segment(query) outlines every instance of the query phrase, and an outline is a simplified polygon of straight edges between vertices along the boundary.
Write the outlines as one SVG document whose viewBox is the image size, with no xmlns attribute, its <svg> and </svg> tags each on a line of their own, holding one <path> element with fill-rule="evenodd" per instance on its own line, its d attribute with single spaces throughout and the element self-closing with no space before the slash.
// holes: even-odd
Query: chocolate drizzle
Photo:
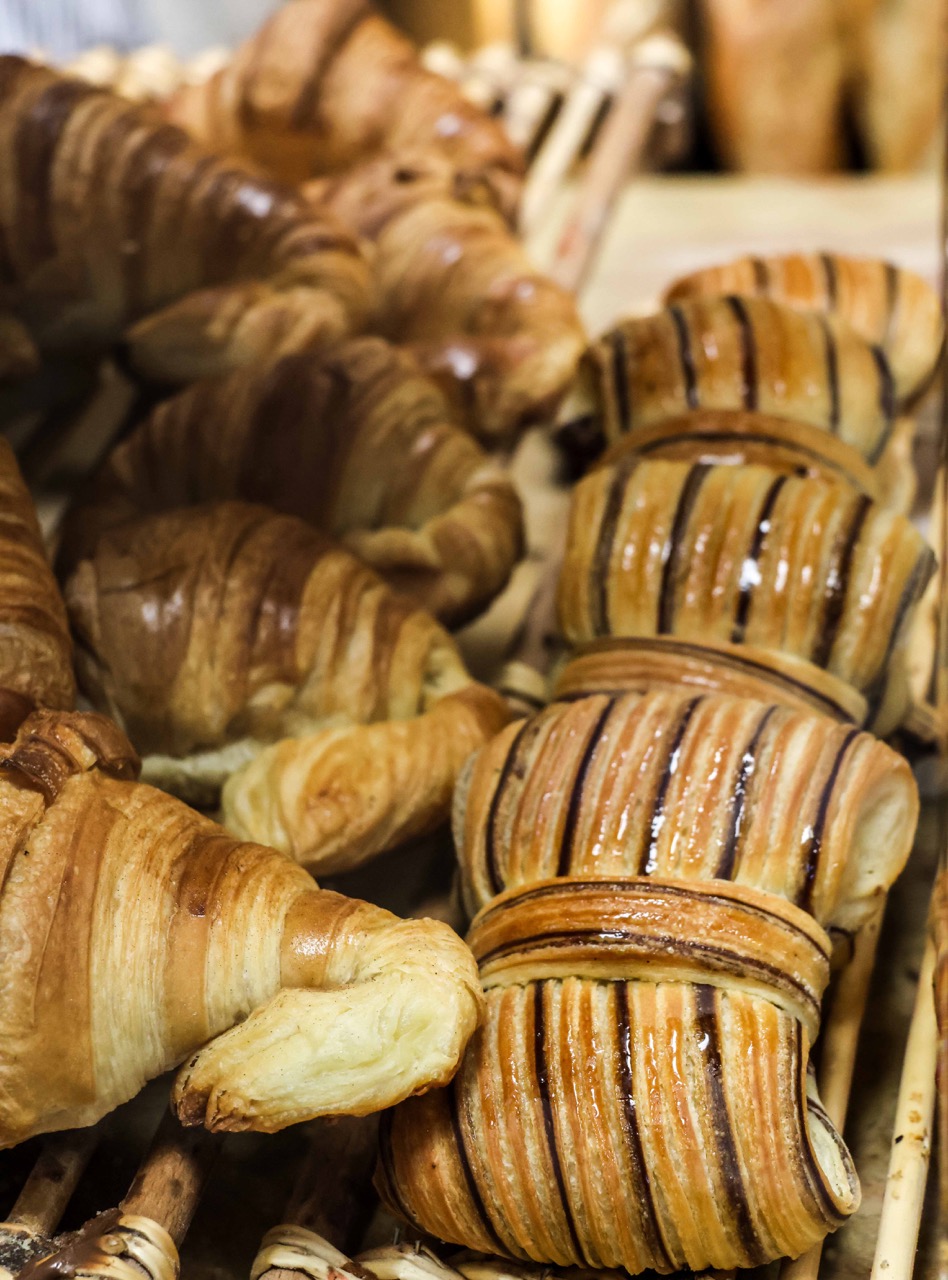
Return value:
<svg viewBox="0 0 948 1280">
<path fill-rule="evenodd" d="M 556 876 L 565 876 L 569 874 L 572 856 L 572 850 L 586 776 L 597 749 L 601 744 L 604 738 L 605 725 L 616 704 L 616 697 L 610 697 L 594 725 L 585 747 L 571 788 L 570 797 L 561 842 Z"/>
<path fill-rule="evenodd" d="M 777 708 L 771 705 L 764 712 L 750 740 L 742 753 L 741 763 L 735 781 L 729 808 L 728 823 L 728 832 L 715 874 L 716 878 L 730 879 L 734 871 L 746 807 L 747 789 L 756 767 L 756 753 L 766 726 Z"/>
<path fill-rule="evenodd" d="M 649 875 L 655 870 L 658 841 L 664 824 L 664 804 L 670 782 L 677 769 L 678 757 L 683 739 L 691 719 L 702 698 L 697 696 L 686 704 L 670 737 L 665 768 L 662 773 L 653 802 L 651 819 L 646 829 L 646 842 L 639 859 L 639 874 Z"/>
<path fill-rule="evenodd" d="M 856 501 L 854 514 L 844 541 L 837 540 L 826 581 L 823 618 L 811 660 L 818 666 L 825 667 L 829 663 L 836 640 L 848 591 L 856 547 L 866 519 L 872 506 L 871 499 L 862 494 Z"/>
<path fill-rule="evenodd" d="M 838 306 L 838 278 L 836 264 L 833 254 L 821 253 L 819 257 L 824 275 L 825 291 L 827 310 L 834 313 Z"/>
<path fill-rule="evenodd" d="M 897 268 L 889 261 L 883 264 L 885 282 L 886 314 L 885 326 L 880 345 L 885 351 L 891 342 L 895 328 L 895 322 L 899 299 L 899 288 L 900 274 Z"/>
<path fill-rule="evenodd" d="M 594 554 L 590 557 L 588 584 L 593 625 L 597 634 L 606 635 L 610 630 L 609 607 L 609 569 L 617 527 L 625 498 L 627 484 L 639 460 L 634 454 L 626 455 L 615 467 L 609 485 L 597 536 Z"/>
<path fill-rule="evenodd" d="M 622 431 L 628 431 L 631 425 L 632 411 L 631 395 L 628 375 L 626 346 L 622 329 L 618 327 L 607 336 L 610 348 L 612 380 L 615 397 L 618 428 Z"/>
<path fill-rule="evenodd" d="M 854 740 L 858 737 L 859 731 L 853 728 L 846 735 L 838 751 L 820 796 L 804 863 L 804 877 L 797 898 L 797 903 L 812 914 L 814 889 L 819 867 L 823 837 L 831 799 L 845 756 Z"/>
<path fill-rule="evenodd" d="M 457 1075 L 448 1090 L 450 1118 L 455 1145 L 469 1194 L 477 1216 L 485 1232 L 498 1252 L 503 1253 L 505 1249 L 488 1216 L 486 1206 L 475 1178 L 466 1145 L 460 1114 L 460 1107 L 458 1095 L 458 1079 Z"/>
<path fill-rule="evenodd" d="M 889 441 L 896 414 L 896 399 L 894 378 L 887 358 L 883 350 L 877 346 L 871 346 L 870 349 L 877 368 L 879 383 L 878 396 L 880 409 L 884 419 L 885 426 L 868 459 L 871 464 L 877 463 Z"/>
<path fill-rule="evenodd" d="M 544 1002 L 545 982 L 539 981 L 534 984 L 534 1061 L 537 1090 L 540 1099 L 547 1142 L 551 1163 L 575 1257 L 584 1260 L 586 1256 L 579 1240 L 575 1220 L 569 1200 L 557 1143 L 547 1067 Z"/>
<path fill-rule="evenodd" d="M 759 295 L 767 295 L 769 291 L 769 268 L 766 260 L 760 257 L 754 256 L 749 259 L 753 274 L 755 293 Z"/>
<path fill-rule="evenodd" d="M 496 829 L 503 793 L 510 777 L 519 768 L 518 755 L 519 750 L 532 725 L 531 720 L 527 719 L 523 723 L 514 738 L 507 753 L 494 790 L 486 818 L 484 844 L 485 867 L 492 894 L 496 895 L 502 892 L 504 887 L 497 856 L 497 836 Z"/>
<path fill-rule="evenodd" d="M 772 482 L 764 498 L 750 547 L 742 565 L 738 599 L 734 623 L 730 639 L 732 643 L 740 644 L 744 639 L 755 587 L 759 581 L 759 560 L 766 539 L 771 527 L 771 518 L 781 491 L 786 483 L 787 475 L 780 475 Z"/>
<path fill-rule="evenodd" d="M 668 310 L 676 331 L 680 364 L 684 382 L 685 398 L 688 408 L 695 409 L 699 407 L 696 371 L 687 320 L 680 306 L 671 306 Z"/>
<path fill-rule="evenodd" d="M 832 326 L 825 316 L 821 316 L 820 321 L 824 335 L 827 385 L 829 400 L 828 422 L 833 434 L 838 434 L 841 415 L 838 363 L 838 353 L 836 337 Z"/>
<path fill-rule="evenodd" d="M 682 541 L 700 489 L 710 468 L 708 464 L 698 463 L 691 467 L 680 492 L 671 530 L 664 548 L 664 561 L 658 607 L 657 634 L 673 633 L 675 606 L 674 596 Z"/>
<path fill-rule="evenodd" d="M 742 384 L 742 403 L 746 410 L 753 411 L 758 408 L 758 376 L 756 342 L 752 323 L 744 300 L 737 295 L 729 295 L 724 300 L 736 318 L 739 330 L 741 350 Z"/>
</svg>

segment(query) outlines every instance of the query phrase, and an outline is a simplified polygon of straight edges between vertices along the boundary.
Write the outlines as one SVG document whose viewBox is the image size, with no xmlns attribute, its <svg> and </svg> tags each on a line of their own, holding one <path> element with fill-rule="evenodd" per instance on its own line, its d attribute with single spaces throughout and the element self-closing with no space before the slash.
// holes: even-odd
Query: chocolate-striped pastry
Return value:
<svg viewBox="0 0 948 1280">
<path fill-rule="evenodd" d="M 475 615 L 501 590 L 521 553 L 523 534 L 520 500 L 507 474 L 454 422 L 443 396 L 407 354 L 376 336 L 350 340 L 322 352 L 289 356 L 262 370 L 248 369 L 195 385 L 166 400 L 115 448 L 65 520 L 60 546 L 60 571 L 66 571 L 83 554 L 91 554 L 101 533 L 133 515 L 220 499 L 255 501 L 299 517 L 338 538 L 400 590 L 445 621 L 456 625 Z"/>
<path fill-rule="evenodd" d="M 809 713 L 748 699 L 677 692 L 593 697 L 555 704 L 534 718 L 511 726 L 475 756 L 457 793 L 456 830 L 465 902 L 478 912 L 469 935 L 487 994 L 487 1014 L 451 1086 L 398 1106 L 383 1129 L 380 1190 L 394 1211 L 425 1231 L 472 1248 L 543 1262 L 660 1270 L 745 1267 L 804 1252 L 858 1208 L 859 1186 L 849 1153 L 821 1107 L 807 1066 L 831 956 L 827 927 L 858 928 L 902 867 L 912 842 L 919 801 L 908 764 L 870 735 Z"/>
<path fill-rule="evenodd" d="M 588 475 L 574 490 L 558 603 L 561 630 L 572 646 L 609 636 L 672 636 L 691 641 L 723 641 L 790 653 L 826 669 L 868 697 L 871 723 L 881 733 L 897 724 L 909 702 L 903 650 L 908 622 L 934 568 L 933 552 L 906 518 L 883 508 L 848 485 L 781 473 L 762 466 L 725 466 L 638 459 L 633 455 Z"/>
<path fill-rule="evenodd" d="M 218 503 L 133 519 L 100 537 L 94 556 L 81 562 L 66 586 L 81 685 L 92 701 L 122 724 L 145 759 L 145 779 L 205 804 L 215 801 L 224 782 L 224 822 L 241 835 L 276 846 L 319 871 L 345 868 L 447 821 L 454 781 L 467 756 L 507 721 L 501 697 L 471 680 L 453 640 L 429 615 L 390 589 L 353 555 L 299 520 L 247 504 Z"/>
<path fill-rule="evenodd" d="M 186 379 L 351 332 L 365 320 L 369 302 L 370 272 L 354 238 L 337 220 L 308 206 L 299 193 L 266 180 L 239 162 L 226 162 L 191 141 L 186 134 L 126 100 L 17 57 L 0 57 L 0 162 L 7 179 L 0 207 L 3 259 L 4 306 L 25 324 L 40 349 L 112 345 L 136 321 L 131 340 L 135 357 L 156 376 Z"/>
<path fill-rule="evenodd" d="M 902 403 L 918 394 L 931 381 L 944 339 L 944 324 L 938 297 L 928 283 L 916 273 L 881 260 L 825 252 L 819 253 L 742 257 L 728 263 L 710 266 L 676 280 L 665 293 L 666 306 L 698 297 L 717 296 L 764 296 L 791 307 L 841 317 L 866 341 L 884 351 L 892 373 L 897 398 Z"/>
<path fill-rule="evenodd" d="M 700 408 L 756 411 L 823 427 L 856 449 L 872 466 L 879 463 L 889 442 L 898 410 L 895 382 L 886 356 L 837 318 L 795 310 L 765 297 L 692 297 L 649 316 L 625 320 L 590 345 L 577 383 L 561 409 L 562 439 L 592 456 L 627 433 Z"/>
<path fill-rule="evenodd" d="M 557 673 L 553 688 L 554 700 L 573 700 L 596 693 L 648 692 L 654 690 L 692 690 L 696 695 L 716 692 L 784 705 L 799 710 L 816 712 L 858 727 L 865 726 L 869 712 L 867 699 L 844 680 L 794 655 L 744 644 L 703 640 L 684 640 L 673 636 L 605 638 L 582 646 Z"/>
</svg>

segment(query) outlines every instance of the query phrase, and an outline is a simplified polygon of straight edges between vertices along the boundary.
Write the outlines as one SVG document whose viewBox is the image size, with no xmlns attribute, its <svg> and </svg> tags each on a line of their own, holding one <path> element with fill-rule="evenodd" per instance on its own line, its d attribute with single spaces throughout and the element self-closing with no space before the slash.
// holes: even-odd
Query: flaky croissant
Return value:
<svg viewBox="0 0 948 1280">
<path fill-rule="evenodd" d="M 562 407 L 563 439 L 592 456 L 628 432 L 697 409 L 748 410 L 810 423 L 836 434 L 874 466 L 882 461 L 897 418 L 898 404 L 894 379 L 885 353 L 856 334 L 847 324 L 833 317 L 799 311 L 764 297 L 698 297 L 686 299 L 652 315 L 625 320 L 598 340 L 588 349 L 577 385 Z"/>
<path fill-rule="evenodd" d="M 89 1124 L 139 1090 L 146 1080 L 186 1059 L 174 1087 L 173 1104 L 182 1121 L 225 1130 L 273 1130 L 319 1114 L 365 1114 L 450 1078 L 479 1014 L 480 996 L 471 955 L 447 926 L 430 921 L 401 921 L 377 907 L 317 889 L 306 872 L 272 849 L 241 843 L 170 796 L 133 780 L 137 763 L 124 736 L 102 716 L 46 712 L 29 717 L 13 745 L 0 748 L 0 795 L 5 833 L 0 858 L 0 951 L 5 979 L 0 997 L 0 1145 L 9 1146 L 42 1131 Z"/>
<path fill-rule="evenodd" d="M 323 351 L 288 357 L 263 370 L 247 369 L 186 389 L 159 406 L 111 453 L 65 522 L 59 561 L 64 568 L 94 550 L 99 534 L 132 515 L 222 498 L 252 500 L 300 517 L 339 538 L 394 585 L 444 620 L 456 625 L 479 611 L 504 586 L 521 551 L 523 534 L 520 501 L 507 475 L 453 421 L 443 397 L 409 357 L 379 338 L 359 338 Z"/>
<path fill-rule="evenodd" d="M 129 102 L 16 57 L 0 58 L 0 159 L 10 179 L 0 218 L 4 247 L 3 305 L 26 325 L 41 348 L 113 343 L 134 320 L 133 354 L 148 371 L 173 379 L 188 378 L 352 330 L 364 321 L 369 301 L 369 271 L 351 235 L 327 215 L 308 206 L 297 193 L 262 178 L 238 162 L 222 160 Z"/>
<path fill-rule="evenodd" d="M 734 295 L 770 297 L 784 305 L 841 317 L 866 341 L 884 351 L 891 369 L 897 398 L 903 402 L 918 394 L 931 381 L 944 339 L 944 324 L 937 294 L 921 276 L 886 261 L 829 253 L 813 253 L 762 257 L 746 256 L 728 263 L 707 267 L 676 280 L 665 292 L 665 303 L 672 304 L 697 297 Z"/>
<path fill-rule="evenodd" d="M 908 622 L 934 569 L 934 554 L 907 518 L 882 508 L 848 485 L 780 473 L 761 466 L 728 466 L 639 459 L 632 455 L 588 475 L 575 489 L 558 600 L 560 623 L 568 642 L 577 646 L 605 636 L 665 636 L 746 644 L 793 654 L 828 670 L 867 696 L 870 721 L 881 732 L 897 725 L 909 701 L 904 649 Z"/>
<path fill-rule="evenodd" d="M 206 144 L 223 153 L 247 156 L 286 181 L 300 183 L 311 177 L 350 168 L 383 149 L 396 153 L 420 147 L 444 155 L 457 170 L 488 183 L 500 208 L 511 215 L 516 205 L 524 161 L 498 123 L 468 103 L 456 84 L 424 69 L 413 46 L 365 0 L 295 0 L 280 7 L 224 68 L 203 84 L 182 88 L 168 105 L 168 116 Z"/>
<path fill-rule="evenodd" d="M 465 759 L 508 720 L 501 697 L 471 680 L 452 638 L 427 614 L 389 588 L 353 555 L 297 519 L 245 504 L 220 502 L 127 521 L 100 538 L 94 554 L 80 563 L 66 586 L 81 685 L 94 704 L 114 716 L 145 755 L 145 778 L 194 800 L 213 802 L 222 784 L 225 823 L 244 837 L 262 839 L 320 871 L 350 866 L 447 820 L 454 781 Z"/>
<path fill-rule="evenodd" d="M 27 712 L 35 706 L 70 709 L 75 699 L 71 644 L 65 608 L 47 559 L 33 503 L 8 441 L 0 439 L 0 737 L 7 741 Z"/>
<path fill-rule="evenodd" d="M 426 369 L 438 378 L 472 431 L 487 438 L 501 438 L 550 413 L 569 384 L 586 341 L 573 296 L 535 269 L 524 249 L 476 184 L 458 176 L 448 163 L 430 154 L 398 151 L 380 156 L 341 177 L 307 185 L 309 197 L 373 242 L 373 263 L 377 292 L 376 324 L 391 340 L 409 344 Z"/>
<path fill-rule="evenodd" d="M 667 1271 L 751 1266 L 805 1251 L 842 1223 L 860 1204 L 853 1160 L 820 1104 L 808 1067 L 832 947 L 824 926 L 857 928 L 903 865 L 912 842 L 919 803 L 908 763 L 871 736 L 813 715 L 738 697 L 656 693 L 585 697 L 512 726 L 475 757 L 458 795 L 456 832 L 467 904 L 482 907 L 468 935 L 487 994 L 487 1014 L 451 1087 L 399 1106 L 383 1126 L 379 1188 L 391 1209 L 418 1228 L 478 1250 L 564 1265 Z"/>
</svg>

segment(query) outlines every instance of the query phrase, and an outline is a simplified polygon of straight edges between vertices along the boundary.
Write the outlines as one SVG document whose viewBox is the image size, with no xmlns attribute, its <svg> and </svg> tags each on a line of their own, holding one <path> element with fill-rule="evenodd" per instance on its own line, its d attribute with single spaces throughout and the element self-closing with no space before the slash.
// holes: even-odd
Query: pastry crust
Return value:
<svg viewBox="0 0 948 1280">
<path fill-rule="evenodd" d="M 477 613 L 502 589 L 523 548 L 521 503 L 507 475 L 454 422 L 443 396 L 409 356 L 377 337 L 353 339 L 323 352 L 289 356 L 264 369 L 247 369 L 187 389 L 158 406 L 110 455 L 64 522 L 59 559 L 61 574 L 94 549 L 101 533 L 135 514 L 230 498 L 262 503 L 305 520 L 341 540 L 397 588 L 448 623 L 459 624 Z"/>
<path fill-rule="evenodd" d="M 94 556 L 81 562 L 66 586 L 84 692 L 123 725 L 146 758 L 146 777 L 212 804 L 224 783 L 224 821 L 242 836 L 267 841 L 319 871 L 348 867 L 447 820 L 453 783 L 465 758 L 507 722 L 507 712 L 499 695 L 471 681 L 453 641 L 434 619 L 391 590 L 355 557 L 300 521 L 243 503 L 220 503 L 127 521 L 100 538 Z"/>
<path fill-rule="evenodd" d="M 451 1077 L 478 1015 L 481 998 L 471 954 L 446 926 L 427 920 L 400 921 L 379 908 L 317 889 L 305 871 L 274 850 L 238 841 L 179 801 L 133 779 L 137 763 L 123 735 L 102 716 L 46 712 L 28 718 L 14 745 L 1 748 L 0 801 L 5 815 L 0 906 L 0 952 L 13 966 L 0 1003 L 0 1145 L 9 1146 L 39 1132 L 89 1124 L 137 1092 L 148 1079 L 187 1059 L 174 1088 L 173 1103 L 182 1121 L 225 1130 L 274 1130 L 315 1115 L 370 1112 Z"/>
<path fill-rule="evenodd" d="M 666 305 L 698 297 L 735 295 L 769 297 L 784 305 L 842 318 L 867 342 L 882 349 L 888 358 L 899 402 L 906 402 L 924 390 L 934 375 L 944 339 L 944 326 L 938 296 L 922 276 L 886 261 L 831 253 L 815 253 L 762 256 L 747 256 L 701 269 L 675 281 L 664 294 Z"/>
<path fill-rule="evenodd" d="M 363 322 L 369 302 L 369 271 L 351 235 L 326 214 L 315 211 L 296 194 L 234 161 L 225 162 L 189 140 L 186 134 L 125 100 L 16 57 L 0 58 L 0 99 L 5 125 L 0 134 L 0 158 L 11 179 L 0 212 L 5 248 L 4 304 L 26 325 L 41 349 L 113 343 L 131 322 L 147 316 L 133 335 L 133 346 L 152 371 L 172 380 L 281 352 L 287 344 L 341 336 Z M 175 366 L 175 353 L 185 355 L 184 365 Z"/>
<path fill-rule="evenodd" d="M 575 489 L 558 602 L 561 629 L 571 644 L 582 644 L 606 636 L 675 636 L 685 640 L 747 644 L 795 655 L 824 668 L 867 696 L 871 723 L 882 733 L 896 725 L 909 704 L 904 645 L 911 615 L 934 569 L 934 554 L 905 517 L 883 509 L 849 486 L 779 473 L 758 465 L 737 467 L 640 460 L 631 456 L 587 476 Z"/>
</svg>

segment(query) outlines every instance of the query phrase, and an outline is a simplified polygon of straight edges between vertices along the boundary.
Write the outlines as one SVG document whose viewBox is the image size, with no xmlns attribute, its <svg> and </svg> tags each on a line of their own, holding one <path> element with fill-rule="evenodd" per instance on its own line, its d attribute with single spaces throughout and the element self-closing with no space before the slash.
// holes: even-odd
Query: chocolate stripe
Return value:
<svg viewBox="0 0 948 1280">
<path fill-rule="evenodd" d="M 312 126 L 318 117 L 319 98 L 323 80 L 342 48 L 356 27 L 366 17 L 366 6 L 361 2 L 340 10 L 337 27 L 321 34 L 319 43 L 312 51 L 309 73 L 301 86 L 290 115 L 290 128 L 294 130 L 304 130 Z"/>
<path fill-rule="evenodd" d="M 755 292 L 758 295 L 767 295 L 769 291 L 769 268 L 766 260 L 760 257 L 753 256 L 749 259 L 753 273 Z"/>
<path fill-rule="evenodd" d="M 616 698 L 609 698 L 601 714 L 597 719 L 587 742 L 571 788 L 569 803 L 560 846 L 560 851 L 556 875 L 561 877 L 569 874 L 572 857 L 572 850 L 586 776 L 597 749 L 602 740 L 605 725 L 616 704 Z"/>
<path fill-rule="evenodd" d="M 668 310 L 676 330 L 679 358 L 685 389 L 685 397 L 688 408 L 695 409 L 699 407 L 699 400 L 695 367 L 688 324 L 682 309 L 678 306 L 672 306 Z"/>
<path fill-rule="evenodd" d="M 662 1236 L 638 1124 L 632 1064 L 631 1025 L 627 985 L 622 981 L 613 986 L 615 992 L 621 1113 L 626 1146 L 632 1173 L 634 1202 L 642 1209 L 641 1224 L 648 1242 L 649 1253 L 660 1255 L 669 1270 L 674 1270 L 674 1264 Z"/>
<path fill-rule="evenodd" d="M 839 1213 L 827 1190 L 825 1176 L 813 1150 L 812 1143 L 807 1134 L 806 1117 L 810 1104 L 806 1094 L 806 1069 L 803 1059 L 803 1027 L 796 1020 L 789 1031 L 792 1041 L 792 1060 L 791 1068 L 797 1075 L 796 1101 L 800 1124 L 800 1140 L 794 1144 L 795 1153 L 805 1162 L 808 1180 L 818 1199 L 825 1218 L 830 1223 L 840 1225 L 847 1220 L 846 1215 Z M 835 1134 L 835 1127 L 831 1127 L 831 1132 Z"/>
<path fill-rule="evenodd" d="M 595 634 L 604 635 L 610 633 L 609 600 L 610 574 L 609 570 L 615 536 L 629 480 L 640 460 L 636 455 L 627 455 L 614 467 L 600 522 L 594 553 L 590 558 L 588 585 L 593 626 Z"/>
<path fill-rule="evenodd" d="M 486 1206 L 476 1181 L 468 1153 L 461 1121 L 458 1093 L 460 1072 L 454 1079 L 448 1091 L 448 1108 L 456 1150 L 473 1207 L 481 1225 L 498 1252 L 505 1253 L 505 1247 L 493 1226 L 487 1212 Z"/>
<path fill-rule="evenodd" d="M 714 874 L 718 879 L 730 879 L 733 873 L 745 815 L 747 788 L 756 767 L 756 752 L 766 726 L 777 708 L 772 706 L 766 709 L 742 754 L 741 763 L 735 781 L 728 813 L 728 832 L 717 868 Z"/>
<path fill-rule="evenodd" d="M 556 1136 L 552 1100 L 550 1093 L 546 1059 L 544 996 L 546 985 L 542 980 L 534 984 L 534 1060 L 537 1089 L 541 1104 L 548 1149 L 564 1215 L 576 1259 L 586 1261 L 586 1255 L 580 1243 L 572 1210 L 568 1197 Z"/>
<path fill-rule="evenodd" d="M 829 425 L 834 435 L 839 433 L 841 408 L 838 363 L 838 350 L 836 336 L 831 325 L 825 316 L 819 317 L 824 337 L 827 386 L 829 398 Z"/>
<path fill-rule="evenodd" d="M 735 620 L 730 637 L 732 643 L 741 644 L 744 640 L 754 591 L 760 580 L 759 569 L 760 556 L 767 536 L 771 528 L 771 519 L 776 503 L 788 477 L 780 474 L 771 484 L 765 496 L 748 553 L 742 564 Z"/>
<path fill-rule="evenodd" d="M 702 698 L 696 697 L 686 704 L 680 716 L 670 742 L 665 766 L 653 801 L 651 818 L 647 828 L 647 843 L 641 854 L 639 862 L 639 874 L 650 875 L 655 871 L 657 846 L 664 820 L 664 803 L 671 780 L 677 770 L 679 751 L 689 723 Z"/>
<path fill-rule="evenodd" d="M 674 594 L 682 540 L 701 486 L 710 468 L 709 464 L 699 463 L 691 467 L 680 491 L 671 531 L 663 549 L 664 559 L 658 605 L 657 630 L 659 634 L 668 634 L 673 631 L 674 611 Z"/>
<path fill-rule="evenodd" d="M 925 545 L 901 593 L 887 642 L 885 653 L 879 668 L 879 673 L 866 695 L 869 706 L 869 713 L 867 722 L 871 722 L 882 703 L 886 691 L 889 665 L 908 612 L 921 597 L 937 565 L 935 554 L 930 547 Z M 934 665 L 933 676 L 937 674 L 937 664 Z"/>
<path fill-rule="evenodd" d="M 886 351 L 891 343 L 895 326 L 895 320 L 899 299 L 899 292 L 900 274 L 897 268 L 890 262 L 883 263 L 885 283 L 885 299 L 886 315 L 884 328 L 880 346 Z"/>
<path fill-rule="evenodd" d="M 393 1209 L 407 1222 L 417 1229 L 421 1229 L 414 1216 L 409 1210 L 401 1194 L 396 1169 L 392 1137 L 392 1129 L 394 1117 L 394 1109 L 388 1109 L 382 1113 L 379 1128 L 379 1160 L 380 1170 L 384 1184 L 385 1195 Z"/>
<path fill-rule="evenodd" d="M 814 888 L 819 868 L 824 833 L 832 794 L 839 776 L 844 758 L 852 743 L 859 734 L 859 730 L 853 729 L 848 732 L 836 755 L 827 780 L 821 792 L 804 865 L 804 878 L 800 891 L 797 896 L 797 904 L 812 913 Z"/>
<path fill-rule="evenodd" d="M 646 456 L 683 442 L 699 444 L 705 443 L 730 445 L 732 454 L 734 449 L 744 442 L 764 444 L 783 448 L 803 458 L 808 458 L 840 474 L 854 487 L 862 491 L 863 485 L 853 474 L 838 462 L 828 458 L 818 450 L 801 444 L 799 441 L 780 438 L 761 431 L 739 432 L 721 431 L 676 431 L 673 437 L 658 437 L 635 444 L 635 453 Z"/>
<path fill-rule="evenodd" d="M 743 299 L 731 294 L 723 300 L 730 308 L 738 323 L 741 351 L 742 389 L 742 403 L 746 410 L 753 411 L 758 408 L 758 378 L 756 343 L 752 322 Z"/>
<path fill-rule="evenodd" d="M 505 886 L 501 876 L 497 858 L 497 845 L 496 828 L 502 796 L 511 775 L 514 771 L 518 752 L 528 731 L 535 722 L 526 718 L 513 739 L 502 767 L 490 803 L 485 826 L 484 849 L 485 867 L 492 894 L 496 895 L 502 892 Z"/>
<path fill-rule="evenodd" d="M 713 1119 L 713 1127 L 724 1185 L 726 1202 L 733 1212 L 739 1240 L 751 1256 L 750 1261 L 765 1261 L 761 1244 L 750 1210 L 734 1137 L 724 1086 L 715 989 L 705 985 L 695 985 L 694 992 L 697 1028 L 703 1053 L 704 1073 Z"/>
<path fill-rule="evenodd" d="M 864 495 L 857 499 L 854 513 L 844 542 L 840 544 L 838 540 L 833 550 L 833 555 L 825 586 L 824 608 L 819 637 L 812 656 L 812 661 L 818 666 L 824 667 L 828 665 L 837 636 L 845 604 L 856 546 L 866 519 L 872 505 L 871 500 Z"/>
<path fill-rule="evenodd" d="M 824 275 L 825 294 L 828 311 L 835 312 L 838 307 L 838 279 L 835 258 L 827 253 L 821 253 L 819 257 Z"/>
<path fill-rule="evenodd" d="M 611 380 L 615 397 L 618 427 L 623 432 L 631 429 L 632 409 L 631 395 L 628 374 L 626 348 L 623 330 L 617 327 L 608 336 L 610 351 Z"/>
<path fill-rule="evenodd" d="M 879 383 L 879 406 L 886 425 L 867 460 L 874 465 L 879 459 L 888 443 L 895 418 L 896 404 L 894 379 L 886 355 L 880 347 L 871 345 L 870 349 L 877 368 Z"/>
</svg>

